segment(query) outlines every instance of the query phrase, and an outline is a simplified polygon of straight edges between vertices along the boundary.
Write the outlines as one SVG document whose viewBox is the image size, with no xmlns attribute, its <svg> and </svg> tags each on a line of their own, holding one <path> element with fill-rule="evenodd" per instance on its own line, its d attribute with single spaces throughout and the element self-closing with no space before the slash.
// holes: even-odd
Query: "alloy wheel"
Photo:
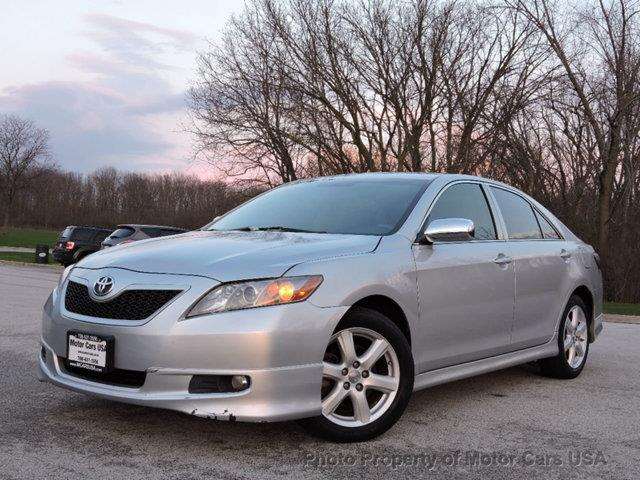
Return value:
<svg viewBox="0 0 640 480">
<path fill-rule="evenodd" d="M 339 331 L 332 336 L 326 351 L 323 363 L 322 400 L 322 414 L 333 423 L 348 427 L 357 427 L 371 423 L 382 416 L 392 404 L 397 394 L 400 382 L 400 367 L 397 355 L 390 343 L 380 334 L 372 330 L 360 327 L 353 327 Z"/>
<path fill-rule="evenodd" d="M 574 305 L 569 311 L 565 319 L 564 338 L 564 351 L 567 362 L 571 368 L 575 369 L 580 367 L 584 360 L 587 349 L 588 340 L 586 315 L 580 306 Z"/>
</svg>

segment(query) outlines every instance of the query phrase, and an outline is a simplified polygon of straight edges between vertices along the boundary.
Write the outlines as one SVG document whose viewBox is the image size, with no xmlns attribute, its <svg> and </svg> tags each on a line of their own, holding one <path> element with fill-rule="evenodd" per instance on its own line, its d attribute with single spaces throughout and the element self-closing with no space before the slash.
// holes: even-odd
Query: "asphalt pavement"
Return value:
<svg viewBox="0 0 640 480">
<path fill-rule="evenodd" d="M 533 366 L 518 367 L 436 387 L 415 394 L 404 416 L 394 428 L 375 441 L 354 445 L 328 444 L 309 437 L 294 423 L 254 424 L 218 422 L 166 411 L 109 402 L 60 389 L 37 381 L 36 369 L 40 332 L 40 309 L 60 273 L 50 269 L 0 264 L 0 479 L 148 479 L 152 478 L 191 479 L 216 478 L 234 479 L 277 478 L 466 478 L 498 479 L 509 478 L 560 478 L 565 479 L 640 478 L 640 325 L 607 323 L 600 339 L 591 348 L 587 366 L 579 378 L 568 382 L 541 377 Z"/>
</svg>

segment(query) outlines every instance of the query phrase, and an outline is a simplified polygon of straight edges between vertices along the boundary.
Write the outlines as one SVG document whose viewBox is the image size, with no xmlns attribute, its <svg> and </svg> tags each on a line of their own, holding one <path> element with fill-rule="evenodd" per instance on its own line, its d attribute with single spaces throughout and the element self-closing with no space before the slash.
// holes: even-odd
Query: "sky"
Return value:
<svg viewBox="0 0 640 480">
<path fill-rule="evenodd" d="M 1 0 L 0 31 L 2 50 L 0 58 L 0 114 L 15 114 L 29 119 L 50 132 L 50 145 L 54 161 L 65 170 L 88 172 L 101 167 L 111 166 L 124 170 L 155 172 L 175 171 L 206 176 L 206 168 L 192 161 L 192 137 L 181 128 L 186 122 L 186 92 L 195 75 L 196 52 L 207 48 L 207 41 L 216 41 L 229 17 L 243 8 L 243 0 L 133 0 L 125 1 L 35 0 L 23 1 Z"/>
</svg>

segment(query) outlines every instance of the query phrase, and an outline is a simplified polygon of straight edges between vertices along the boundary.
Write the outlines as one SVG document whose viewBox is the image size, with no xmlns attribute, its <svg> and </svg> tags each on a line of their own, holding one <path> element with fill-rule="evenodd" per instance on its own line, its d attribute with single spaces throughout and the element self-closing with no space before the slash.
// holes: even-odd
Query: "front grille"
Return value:
<svg viewBox="0 0 640 480">
<path fill-rule="evenodd" d="M 126 290 L 116 297 L 108 301 L 102 302 L 97 302 L 90 297 L 88 288 L 82 284 L 69 281 L 66 292 L 65 301 L 65 307 L 67 311 L 91 317 L 122 320 L 141 320 L 146 319 L 161 308 L 178 294 L 181 290 Z"/>
<path fill-rule="evenodd" d="M 65 372 L 70 375 L 87 380 L 95 382 L 109 385 L 136 388 L 140 388 L 144 384 L 146 377 L 146 371 L 140 371 L 116 369 L 106 373 L 100 373 L 76 367 L 70 366 L 65 358 L 58 357 L 59 363 L 64 366 Z"/>
</svg>

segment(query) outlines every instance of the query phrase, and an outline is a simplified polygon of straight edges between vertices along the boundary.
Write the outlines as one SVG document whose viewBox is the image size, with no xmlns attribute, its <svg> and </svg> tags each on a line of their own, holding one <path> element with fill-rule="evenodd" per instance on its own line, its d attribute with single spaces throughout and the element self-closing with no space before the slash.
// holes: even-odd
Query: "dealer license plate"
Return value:
<svg viewBox="0 0 640 480">
<path fill-rule="evenodd" d="M 68 332 L 68 350 L 67 361 L 69 366 L 88 370 L 100 373 L 106 372 L 110 370 L 113 362 L 113 337 L 102 337 L 97 335 L 75 332 Z"/>
</svg>

